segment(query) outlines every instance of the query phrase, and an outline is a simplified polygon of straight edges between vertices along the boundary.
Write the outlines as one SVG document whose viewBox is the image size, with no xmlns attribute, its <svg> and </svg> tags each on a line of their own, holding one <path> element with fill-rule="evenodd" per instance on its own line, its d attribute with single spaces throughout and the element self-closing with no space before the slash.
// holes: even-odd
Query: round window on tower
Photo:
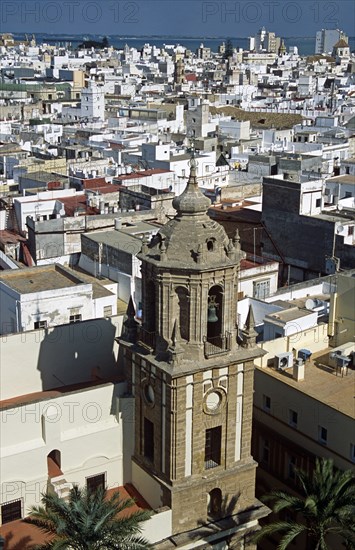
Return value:
<svg viewBox="0 0 355 550">
<path fill-rule="evenodd" d="M 208 414 L 215 414 L 219 413 L 224 403 L 225 396 L 224 392 L 219 390 L 212 389 L 205 394 L 203 405 L 204 412 Z"/>
<path fill-rule="evenodd" d="M 146 404 L 152 407 L 155 403 L 155 393 L 153 388 L 151 384 L 146 384 L 143 389 L 143 394 Z"/>
</svg>

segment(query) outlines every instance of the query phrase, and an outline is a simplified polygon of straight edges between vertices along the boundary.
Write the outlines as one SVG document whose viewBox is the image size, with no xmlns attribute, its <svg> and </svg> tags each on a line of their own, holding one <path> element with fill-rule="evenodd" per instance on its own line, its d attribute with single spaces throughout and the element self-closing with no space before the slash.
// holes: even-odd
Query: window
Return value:
<svg viewBox="0 0 355 550">
<path fill-rule="evenodd" d="M 317 208 L 321 207 L 321 199 L 316 199 L 316 208 Z"/>
<path fill-rule="evenodd" d="M 215 240 L 212 238 L 207 240 L 207 248 L 209 251 L 213 251 L 214 249 L 214 244 Z"/>
<path fill-rule="evenodd" d="M 268 465 L 269 464 L 270 454 L 270 445 L 269 440 L 262 438 L 261 443 L 261 461 L 264 465 Z"/>
<path fill-rule="evenodd" d="M 270 412 L 271 408 L 271 398 L 269 396 L 265 395 L 263 395 L 263 408 L 265 411 Z"/>
<path fill-rule="evenodd" d="M 289 456 L 288 461 L 288 468 L 287 475 L 288 479 L 293 480 L 293 482 L 296 478 L 295 470 L 296 464 L 296 460 L 295 456 Z"/>
<path fill-rule="evenodd" d="M 327 444 L 327 429 L 321 426 L 319 426 L 318 429 L 318 433 L 319 441 L 324 444 Z"/>
<path fill-rule="evenodd" d="M 105 317 L 109 317 L 112 316 L 112 306 L 104 306 L 104 308 L 103 312 Z"/>
<path fill-rule="evenodd" d="M 43 329 L 47 328 L 47 321 L 45 320 L 39 320 L 41 321 L 36 321 L 34 324 L 34 329 Z"/>
<path fill-rule="evenodd" d="M 205 468 L 208 469 L 213 468 L 221 464 L 221 440 L 222 430 L 221 426 L 207 429 L 205 433 Z"/>
<path fill-rule="evenodd" d="M 72 314 L 74 315 L 70 315 L 69 319 L 69 323 L 72 323 L 79 322 L 83 319 L 82 318 L 81 314 Z"/>
<path fill-rule="evenodd" d="M 152 422 L 146 418 L 144 418 L 144 456 L 149 460 L 154 463 L 154 426 Z"/>
<path fill-rule="evenodd" d="M 268 279 L 269 280 L 265 280 L 253 283 L 253 297 L 259 299 L 264 299 L 270 295 L 270 280 Z"/>
<path fill-rule="evenodd" d="M 298 413 L 295 411 L 291 409 L 289 409 L 289 422 L 290 426 L 295 427 L 297 427 L 298 419 Z"/>
<path fill-rule="evenodd" d="M 22 499 L 18 499 L 5 503 L 1 506 L 1 518 L 2 524 L 4 524 L 15 520 L 22 519 Z"/>
<path fill-rule="evenodd" d="M 106 475 L 107 474 L 104 473 L 93 476 L 87 477 L 86 480 L 86 485 L 87 491 L 92 493 L 93 492 L 98 491 L 96 490 L 101 489 L 105 490 L 106 488 Z"/>
<path fill-rule="evenodd" d="M 348 236 L 350 236 L 354 234 L 354 226 L 348 226 Z"/>
<path fill-rule="evenodd" d="M 208 495 L 208 509 L 207 511 L 209 516 L 213 517 L 217 517 L 221 514 L 222 504 L 222 493 L 220 489 L 218 488 L 214 488 Z"/>
</svg>

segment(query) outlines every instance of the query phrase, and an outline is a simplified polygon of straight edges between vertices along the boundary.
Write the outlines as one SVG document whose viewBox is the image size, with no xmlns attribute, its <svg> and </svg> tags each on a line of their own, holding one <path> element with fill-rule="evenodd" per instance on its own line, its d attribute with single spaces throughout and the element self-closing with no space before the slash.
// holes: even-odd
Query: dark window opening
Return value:
<svg viewBox="0 0 355 550">
<path fill-rule="evenodd" d="M 265 395 L 263 395 L 263 409 L 266 411 L 270 411 L 271 409 L 271 398 L 269 396 Z"/>
<path fill-rule="evenodd" d="M 213 468 L 221 464 L 221 442 L 222 430 L 221 426 L 217 426 L 219 427 L 211 428 L 206 430 L 205 447 L 205 468 L 208 469 Z"/>
<path fill-rule="evenodd" d="M 222 493 L 220 489 L 216 488 L 211 491 L 210 492 L 208 496 L 208 515 L 212 517 L 216 517 L 220 516 L 222 509 Z"/>
<path fill-rule="evenodd" d="M 298 422 L 298 413 L 295 411 L 291 409 L 290 408 L 289 415 L 289 424 L 294 427 L 296 427 Z"/>
<path fill-rule="evenodd" d="M 144 456 L 149 460 L 154 463 L 154 425 L 151 421 L 146 418 L 144 418 Z"/>
<path fill-rule="evenodd" d="M 270 448 L 269 441 L 265 439 L 265 440 L 262 441 L 262 445 L 261 460 L 264 465 L 268 465 L 269 464 L 270 454 Z"/>
<path fill-rule="evenodd" d="M 209 251 L 213 251 L 214 249 L 214 239 L 209 239 L 207 242 L 207 248 Z"/>
<path fill-rule="evenodd" d="M 327 429 L 321 426 L 319 426 L 319 441 L 322 443 L 326 444 L 327 442 Z"/>
<path fill-rule="evenodd" d="M 3 524 L 20 519 L 22 519 L 22 499 L 11 501 L 1 505 L 1 520 Z"/>
<path fill-rule="evenodd" d="M 45 320 L 39 320 L 41 321 L 36 321 L 34 324 L 34 329 L 46 329 L 47 327 L 47 321 Z"/>
<path fill-rule="evenodd" d="M 295 469 L 296 465 L 296 459 L 294 456 L 290 456 L 289 458 L 288 465 L 288 473 L 287 471 L 288 476 L 287 477 L 291 480 L 295 481 L 296 477 Z"/>
<path fill-rule="evenodd" d="M 82 315 L 80 314 L 76 314 L 74 315 L 70 315 L 69 319 L 69 323 L 71 323 L 80 322 L 82 319 Z"/>
<path fill-rule="evenodd" d="M 105 490 L 106 488 L 106 484 L 105 473 L 104 473 L 93 476 L 87 477 L 86 480 L 86 487 L 88 492 L 92 493 L 97 491 L 98 490 Z"/>
</svg>

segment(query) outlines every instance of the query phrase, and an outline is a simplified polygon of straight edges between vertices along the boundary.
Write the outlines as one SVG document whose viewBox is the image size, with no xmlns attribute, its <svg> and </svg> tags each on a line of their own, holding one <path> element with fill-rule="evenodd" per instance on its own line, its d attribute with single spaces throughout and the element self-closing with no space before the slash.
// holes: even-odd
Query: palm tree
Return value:
<svg viewBox="0 0 355 550">
<path fill-rule="evenodd" d="M 277 521 L 263 527 L 255 537 L 256 543 L 265 536 L 278 533 L 283 535 L 276 550 L 285 550 L 293 540 L 302 533 L 306 535 L 308 550 L 330 550 L 327 540 L 330 534 L 339 536 L 344 541 L 347 548 L 354 548 L 355 540 L 354 520 L 355 516 L 355 477 L 352 471 L 341 471 L 334 468 L 332 459 L 317 459 L 315 469 L 311 476 L 301 470 L 296 470 L 296 475 L 300 483 L 303 494 L 302 498 L 282 491 L 273 491 L 263 499 L 267 501 L 273 501 L 273 512 L 278 513 L 286 509 L 300 515 L 300 521 Z"/>
<path fill-rule="evenodd" d="M 42 495 L 43 506 L 35 506 L 31 508 L 29 516 L 26 521 L 37 526 L 44 532 L 50 536 L 50 541 L 43 545 L 36 546 L 36 550 L 111 550 L 115 549 L 126 550 L 141 550 L 151 548 L 150 544 L 140 535 L 141 530 L 140 523 L 150 517 L 150 513 L 146 511 L 132 511 L 128 510 L 134 503 L 133 499 L 122 500 L 117 492 L 108 498 L 106 492 L 102 488 L 95 491 L 88 491 L 75 485 L 70 492 L 67 502 L 55 494 L 46 494 Z"/>
</svg>

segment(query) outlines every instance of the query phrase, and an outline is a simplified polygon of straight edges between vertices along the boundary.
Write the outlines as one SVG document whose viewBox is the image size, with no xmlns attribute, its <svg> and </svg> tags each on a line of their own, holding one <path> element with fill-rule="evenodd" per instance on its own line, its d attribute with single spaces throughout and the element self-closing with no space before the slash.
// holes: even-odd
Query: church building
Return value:
<svg viewBox="0 0 355 550">
<path fill-rule="evenodd" d="M 199 189 L 196 177 L 196 161 L 192 157 L 189 180 L 183 193 L 174 199 L 173 205 L 177 213 L 150 241 L 144 240 L 139 258 L 142 262 L 142 323 L 137 323 L 132 301 L 120 340 L 121 362 L 125 370 L 129 392 L 134 398 L 134 453 L 132 459 L 132 483 L 153 509 L 167 507 L 172 510 L 172 536 L 155 545 L 156 549 L 183 548 L 214 548 L 255 549 L 251 534 L 258 528 L 258 520 L 269 512 L 255 497 L 255 471 L 257 465 L 251 455 L 254 360 L 264 352 L 256 347 L 253 315 L 250 310 L 243 334 L 237 328 L 237 288 L 241 253 L 238 233 L 230 240 L 222 226 L 208 216 L 210 201 Z"/>
</svg>

